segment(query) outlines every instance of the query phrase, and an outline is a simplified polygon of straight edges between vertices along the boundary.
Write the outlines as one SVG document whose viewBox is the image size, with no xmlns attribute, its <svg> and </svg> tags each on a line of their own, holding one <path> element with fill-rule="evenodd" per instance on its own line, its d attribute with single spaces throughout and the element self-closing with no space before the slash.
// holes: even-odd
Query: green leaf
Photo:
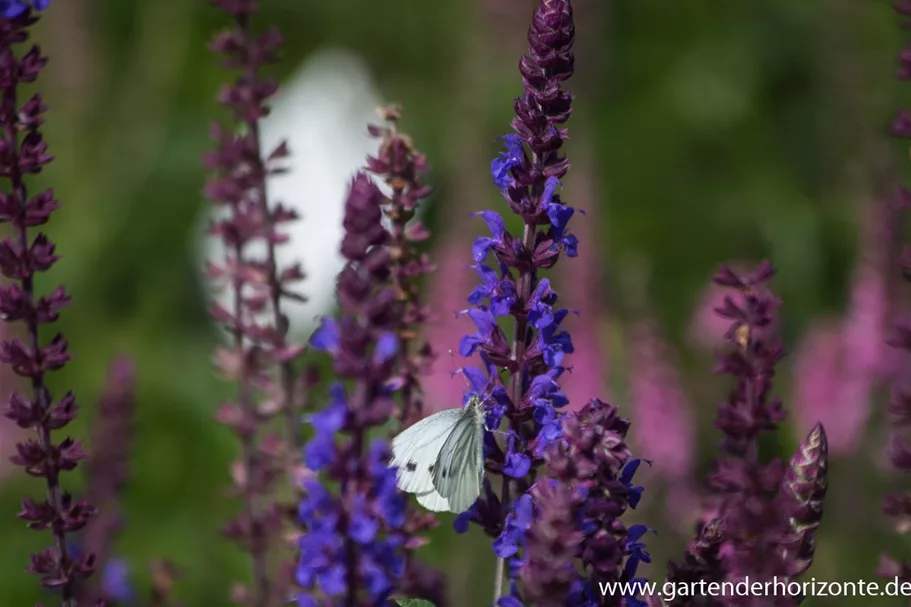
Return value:
<svg viewBox="0 0 911 607">
<path fill-rule="evenodd" d="M 396 604 L 400 607 L 435 607 L 435 605 L 431 602 L 423 599 L 407 598 L 402 599 L 396 599 Z"/>
</svg>

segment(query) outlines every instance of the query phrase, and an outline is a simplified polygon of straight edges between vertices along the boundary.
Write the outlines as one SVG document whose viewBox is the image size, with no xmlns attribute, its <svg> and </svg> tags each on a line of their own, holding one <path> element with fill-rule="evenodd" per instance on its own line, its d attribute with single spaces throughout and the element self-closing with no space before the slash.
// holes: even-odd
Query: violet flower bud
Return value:
<svg viewBox="0 0 911 607">
<path fill-rule="evenodd" d="M 68 544 L 73 533 L 81 531 L 97 511 L 87 500 L 79 500 L 60 488 L 60 472 L 75 469 L 86 455 L 79 441 L 68 437 L 58 443 L 52 439 L 52 431 L 64 428 L 76 417 L 77 407 L 73 393 L 68 393 L 55 403 L 45 383 L 45 374 L 62 368 L 70 358 L 67 341 L 59 333 L 43 346 L 39 334 L 39 326 L 53 324 L 70 299 L 63 286 L 46 295 L 37 296 L 34 285 L 37 274 L 49 270 L 58 259 L 54 245 L 43 232 L 31 237 L 29 228 L 44 225 L 59 205 L 51 191 L 29 195 L 25 176 L 39 173 L 52 160 L 40 130 L 46 108 L 39 93 L 22 102 L 20 85 L 34 83 L 47 61 L 36 45 L 17 56 L 15 48 L 29 42 L 30 29 L 38 20 L 37 11 L 47 7 L 47 2 L 0 1 L 0 131 L 0 177 L 9 183 L 0 196 L 0 222 L 11 224 L 11 236 L 0 243 L 0 271 L 8 280 L 0 289 L 0 312 L 5 322 L 22 322 L 26 341 L 14 338 L 0 342 L 0 361 L 10 366 L 16 374 L 30 380 L 31 394 L 12 393 L 2 413 L 23 429 L 35 429 L 34 437 L 16 445 L 17 454 L 10 459 L 31 476 L 45 478 L 46 498 L 38 501 L 26 497 L 17 516 L 35 530 L 50 530 L 54 545 L 32 555 L 27 571 L 40 576 L 42 585 L 59 592 L 63 607 L 76 607 L 76 585 L 90 576 L 94 570 L 95 556 L 89 553 L 77 556 Z"/>
<path fill-rule="evenodd" d="M 799 575 L 807 570 L 812 562 L 815 550 L 815 533 L 821 521 L 824 501 L 827 489 L 828 453 L 826 433 L 822 425 L 818 423 L 810 432 L 792 457 L 781 484 L 781 508 L 788 516 L 790 536 L 783 544 L 783 558 L 790 566 L 788 572 L 791 576 Z"/>
</svg>

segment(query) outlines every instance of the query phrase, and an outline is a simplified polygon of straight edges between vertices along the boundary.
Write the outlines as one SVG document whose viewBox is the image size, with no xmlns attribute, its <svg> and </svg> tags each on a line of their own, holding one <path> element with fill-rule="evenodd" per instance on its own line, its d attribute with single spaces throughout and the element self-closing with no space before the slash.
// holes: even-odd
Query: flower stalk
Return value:
<svg viewBox="0 0 911 607">
<path fill-rule="evenodd" d="M 46 497 L 39 501 L 26 497 L 17 516 L 35 530 L 50 530 L 54 544 L 32 556 L 27 572 L 40 576 L 42 585 L 59 593 L 61 607 L 76 607 L 76 586 L 92 574 L 96 563 L 94 554 L 75 555 L 69 544 L 72 534 L 82 530 L 97 511 L 87 500 L 78 500 L 60 487 L 60 472 L 73 470 L 86 455 L 80 441 L 69 438 L 57 443 L 51 433 L 65 427 L 76 417 L 77 405 L 72 391 L 55 403 L 46 384 L 46 373 L 61 369 L 70 358 L 66 339 L 59 333 L 43 346 L 39 326 L 53 324 L 71 299 L 62 285 L 48 295 L 37 295 L 35 285 L 37 275 L 50 270 L 58 259 L 53 242 L 42 231 L 33 236 L 29 229 L 44 225 L 59 205 L 51 189 L 30 196 L 25 177 L 39 173 L 52 160 L 40 130 L 47 108 L 37 93 L 23 103 L 19 86 L 35 82 L 47 61 L 36 44 L 17 56 L 15 48 L 29 43 L 30 32 L 48 1 L 0 3 L 4 15 L 0 22 L 0 159 L 0 176 L 9 186 L 0 195 L 0 222 L 12 224 L 12 236 L 0 242 L 0 272 L 9 281 L 0 287 L 0 312 L 5 322 L 22 322 L 26 341 L 16 338 L 0 341 L 0 361 L 10 366 L 14 373 L 29 380 L 30 394 L 12 393 L 2 413 L 22 428 L 35 430 L 35 436 L 16 446 L 18 454 L 11 459 L 28 474 L 45 480 Z"/>
<path fill-rule="evenodd" d="M 299 265 L 279 269 L 276 260 L 276 247 L 288 239 L 279 227 L 297 219 L 297 213 L 280 205 L 270 207 L 267 194 L 267 179 L 284 171 L 278 164 L 289 155 L 284 141 L 267 154 L 262 150 L 259 121 L 269 113 L 269 101 L 279 89 L 275 81 L 260 74 L 262 67 L 276 60 L 283 37 L 274 28 L 257 35 L 252 32 L 251 19 L 260 6 L 258 0 L 210 0 L 234 20 L 234 27 L 217 35 L 209 47 L 222 58 L 223 67 L 238 72 L 237 80 L 221 89 L 218 101 L 232 113 L 234 124 L 229 127 L 214 123 L 211 132 L 217 148 L 205 157 L 206 168 L 214 172 L 204 191 L 221 214 L 213 223 L 211 233 L 224 242 L 225 260 L 207 265 L 207 273 L 217 288 L 228 288 L 232 298 L 228 309 L 215 303 L 211 315 L 226 327 L 232 339 L 231 347 L 217 350 L 215 363 L 222 373 L 237 384 L 236 403 L 222 405 L 216 417 L 240 439 L 240 459 L 233 467 L 233 480 L 243 503 L 240 515 L 226 526 L 225 534 L 250 553 L 253 585 L 250 589 L 238 585 L 231 593 L 236 602 L 265 607 L 281 603 L 287 595 L 283 580 L 275 579 L 269 557 L 274 537 L 282 525 L 283 509 L 276 503 L 274 483 L 282 471 L 294 469 L 287 460 L 297 452 L 298 432 L 294 363 L 304 348 L 288 341 L 289 322 L 282 310 L 283 299 L 303 299 L 290 288 L 304 277 Z M 267 423 L 281 412 L 287 434 L 284 440 L 262 432 Z M 253 256 L 252 244 L 262 244 L 266 252 L 264 259 Z"/>
</svg>

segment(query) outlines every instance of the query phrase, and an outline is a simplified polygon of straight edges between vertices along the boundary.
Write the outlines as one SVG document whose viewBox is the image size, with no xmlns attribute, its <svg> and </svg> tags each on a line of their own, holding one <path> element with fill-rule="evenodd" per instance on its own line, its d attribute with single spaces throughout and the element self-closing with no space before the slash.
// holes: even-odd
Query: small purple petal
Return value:
<svg viewBox="0 0 911 607">
<path fill-rule="evenodd" d="M 313 334 L 309 341 L 311 347 L 319 351 L 324 351 L 333 354 L 337 354 L 339 347 L 339 326 L 337 321 L 333 318 L 323 318 L 320 325 Z"/>
</svg>

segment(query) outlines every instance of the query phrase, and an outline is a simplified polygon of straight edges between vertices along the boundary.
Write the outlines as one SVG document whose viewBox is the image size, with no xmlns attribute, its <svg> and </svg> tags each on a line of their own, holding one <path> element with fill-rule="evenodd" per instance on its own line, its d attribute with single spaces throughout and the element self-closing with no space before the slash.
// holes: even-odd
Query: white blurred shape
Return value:
<svg viewBox="0 0 911 607">
<path fill-rule="evenodd" d="M 366 155 L 376 153 L 378 141 L 367 137 L 367 124 L 381 122 L 376 110 L 381 104 L 365 64 L 356 56 L 340 50 L 323 50 L 310 57 L 293 76 L 283 84 L 274 102 L 272 112 L 262 123 L 262 148 L 266 155 L 283 140 L 287 140 L 291 155 L 283 163 L 290 171 L 270 180 L 268 186 L 270 205 L 278 203 L 297 210 L 301 219 L 281 227 L 290 237 L 290 241 L 276 247 L 277 263 L 282 267 L 301 262 L 307 279 L 294 286 L 308 298 L 306 303 L 284 300 L 283 310 L 289 317 L 292 334 L 299 339 L 307 337 L 316 325 L 319 316 L 332 312 L 336 276 L 344 265 L 339 249 L 343 234 L 342 223 L 345 197 L 351 178 L 365 163 Z M 203 231 L 203 252 L 207 259 L 223 260 L 223 244 Z M 251 258 L 264 258 L 265 246 L 258 242 L 246 248 Z M 226 291 L 215 296 L 229 310 L 231 306 L 230 292 Z M 211 209 L 204 213 L 203 223 L 207 226 L 211 216 Z"/>
</svg>

